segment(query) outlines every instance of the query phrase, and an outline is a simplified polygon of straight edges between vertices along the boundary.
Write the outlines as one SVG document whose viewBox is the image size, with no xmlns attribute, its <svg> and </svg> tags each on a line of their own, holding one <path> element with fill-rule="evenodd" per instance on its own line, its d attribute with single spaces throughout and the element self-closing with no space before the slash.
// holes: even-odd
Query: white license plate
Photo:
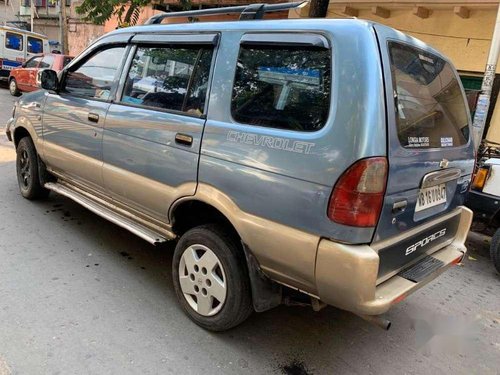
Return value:
<svg viewBox="0 0 500 375">
<path fill-rule="evenodd" d="M 446 194 L 446 184 L 440 184 L 438 185 L 420 189 L 418 196 L 417 203 L 415 210 L 417 212 L 433 207 L 446 202 L 447 201 Z"/>
</svg>

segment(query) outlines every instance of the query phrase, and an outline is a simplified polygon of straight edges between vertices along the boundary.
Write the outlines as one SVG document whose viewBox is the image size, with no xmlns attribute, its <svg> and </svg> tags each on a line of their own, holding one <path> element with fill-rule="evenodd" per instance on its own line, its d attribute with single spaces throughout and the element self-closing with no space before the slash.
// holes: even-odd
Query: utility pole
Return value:
<svg viewBox="0 0 500 375">
<path fill-rule="evenodd" d="M 477 101 L 476 110 L 473 121 L 473 136 L 474 146 L 476 151 L 481 143 L 489 107 L 492 88 L 496 72 L 496 69 L 500 51 L 500 6 L 499 4 L 491 45 L 483 79 L 480 94 Z"/>
<path fill-rule="evenodd" d="M 59 32 L 61 47 L 61 53 L 63 54 L 67 54 L 68 52 L 68 40 L 67 25 L 66 4 L 66 0 L 59 0 Z"/>
<path fill-rule="evenodd" d="M 33 32 L 34 32 L 34 24 L 35 8 L 34 1 L 36 0 L 31 0 L 30 3 L 30 27 L 31 27 L 30 31 Z"/>
</svg>

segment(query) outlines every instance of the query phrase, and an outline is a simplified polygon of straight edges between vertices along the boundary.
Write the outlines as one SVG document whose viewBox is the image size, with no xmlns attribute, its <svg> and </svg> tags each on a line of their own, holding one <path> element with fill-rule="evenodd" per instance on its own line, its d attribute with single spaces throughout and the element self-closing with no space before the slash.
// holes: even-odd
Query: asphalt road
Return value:
<svg viewBox="0 0 500 375">
<path fill-rule="evenodd" d="M 470 236 L 471 250 L 464 264 L 451 270 L 395 307 L 386 315 L 394 324 L 388 333 L 346 312 L 327 307 L 318 313 L 304 307 L 280 307 L 268 312 L 254 315 L 241 326 L 226 333 L 214 334 L 198 328 L 185 316 L 177 305 L 170 276 L 172 247 L 157 249 L 124 230 L 102 219 L 62 196 L 51 195 L 47 201 L 31 202 L 23 199 L 18 192 L 15 175 L 14 150 L 0 130 L 0 375 L 11 374 L 260 374 L 500 374 L 500 278 L 487 257 L 487 239 L 476 235 Z M 13 100 L 5 89 L 0 89 L 0 122 L 3 126 L 10 115 Z"/>
</svg>

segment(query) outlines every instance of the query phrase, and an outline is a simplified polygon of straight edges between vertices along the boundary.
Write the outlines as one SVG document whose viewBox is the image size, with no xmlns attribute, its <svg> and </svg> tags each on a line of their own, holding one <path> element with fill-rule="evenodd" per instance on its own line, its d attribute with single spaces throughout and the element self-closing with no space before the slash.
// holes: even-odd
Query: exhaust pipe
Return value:
<svg viewBox="0 0 500 375">
<path fill-rule="evenodd" d="M 375 325 L 384 330 L 388 331 L 390 329 L 392 322 L 386 319 L 385 319 L 379 315 L 371 315 L 355 314 L 364 320 Z"/>
</svg>

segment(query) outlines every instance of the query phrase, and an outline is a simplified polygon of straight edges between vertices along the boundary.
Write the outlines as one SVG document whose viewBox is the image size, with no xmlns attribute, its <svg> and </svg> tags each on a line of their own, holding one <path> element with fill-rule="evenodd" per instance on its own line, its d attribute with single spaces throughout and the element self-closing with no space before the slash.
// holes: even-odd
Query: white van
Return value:
<svg viewBox="0 0 500 375">
<path fill-rule="evenodd" d="M 5 26 L 0 26 L 0 81 L 6 81 L 9 76 L 10 70 L 21 65 L 25 61 L 35 55 L 50 52 L 49 47 L 48 38 L 44 35 L 17 28 Z"/>
</svg>

